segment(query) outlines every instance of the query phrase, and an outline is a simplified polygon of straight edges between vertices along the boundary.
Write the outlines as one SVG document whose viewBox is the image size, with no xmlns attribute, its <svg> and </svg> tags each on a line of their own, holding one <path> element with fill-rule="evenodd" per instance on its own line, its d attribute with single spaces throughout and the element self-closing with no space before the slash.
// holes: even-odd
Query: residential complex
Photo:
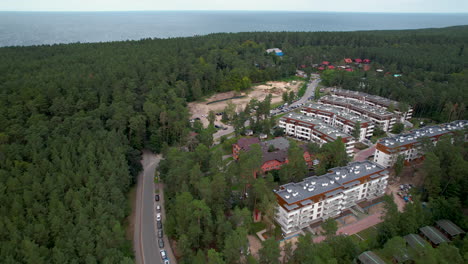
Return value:
<svg viewBox="0 0 468 264">
<path fill-rule="evenodd" d="M 441 136 L 452 133 L 457 130 L 461 130 L 468 126 L 468 119 L 439 125 L 426 127 L 398 135 L 394 137 L 381 138 L 377 143 L 373 161 L 385 167 L 390 167 L 394 165 L 399 155 L 403 155 L 405 157 L 405 161 L 408 162 L 417 159 L 422 158 L 424 154 L 420 143 L 421 139 L 426 137 L 430 139 L 435 145 Z"/>
<path fill-rule="evenodd" d="M 409 120 L 412 116 L 413 111 L 412 107 L 408 105 L 404 106 L 397 101 L 391 100 L 386 98 L 357 91 L 353 91 L 337 88 L 332 88 L 330 91 L 334 96 L 349 99 L 358 101 L 369 105 L 381 107 L 387 109 L 391 106 L 393 106 L 395 113 L 399 115 L 402 121 L 405 120 Z M 402 107 L 408 108 L 403 110 L 407 112 L 402 112 Z"/>
<path fill-rule="evenodd" d="M 374 199 L 383 195 L 387 186 L 388 172 L 384 167 L 369 161 L 351 163 L 346 166 L 331 169 L 329 173 L 321 176 L 306 177 L 303 181 L 296 183 L 290 183 L 280 186 L 279 189 L 274 191 L 277 198 L 278 208 L 276 216 L 276 220 L 281 227 L 282 231 L 285 235 L 298 231 L 312 224 L 326 219 L 331 217 L 335 217 L 342 213 L 347 209 L 362 201 L 369 201 Z"/>
<path fill-rule="evenodd" d="M 259 144 L 261 148 L 262 154 L 262 160 L 261 171 L 265 173 L 272 170 L 277 170 L 281 168 L 281 166 L 288 163 L 288 150 L 290 145 L 288 140 L 286 138 L 280 137 L 270 140 L 261 142 L 257 137 L 253 137 L 249 138 L 241 138 L 232 146 L 232 150 L 234 159 L 238 160 L 241 151 L 249 151 L 252 144 Z M 308 166 L 312 166 L 314 161 L 313 156 L 305 147 L 303 147 L 304 152 L 303 157 Z"/>
<path fill-rule="evenodd" d="M 347 112 L 339 108 L 316 103 L 308 103 L 300 110 L 304 115 L 312 117 L 323 120 L 325 123 L 330 125 L 339 129 L 343 132 L 348 134 L 352 134 L 356 125 L 359 121 L 360 129 L 359 135 L 358 137 L 358 141 L 361 141 L 372 136 L 374 127 L 374 125 L 372 121 L 366 118 L 351 112 Z"/>
<path fill-rule="evenodd" d="M 348 155 L 352 155 L 355 142 L 354 138 L 350 135 L 339 130 L 329 125 L 323 121 L 315 118 L 295 113 L 290 113 L 280 118 L 279 127 L 284 129 L 286 135 L 294 137 L 298 139 L 315 142 L 321 145 L 325 143 L 334 141 L 341 137 L 341 140 L 345 143 L 346 151 Z"/>
<path fill-rule="evenodd" d="M 355 100 L 347 99 L 334 96 L 325 96 L 320 98 L 319 102 L 325 105 L 329 105 L 334 106 L 347 112 L 350 112 L 358 115 L 362 117 L 367 118 L 374 122 L 374 124 L 380 127 L 384 131 L 390 131 L 393 127 L 396 122 L 396 115 L 384 109 L 384 108 L 373 105 L 366 104 Z"/>
</svg>

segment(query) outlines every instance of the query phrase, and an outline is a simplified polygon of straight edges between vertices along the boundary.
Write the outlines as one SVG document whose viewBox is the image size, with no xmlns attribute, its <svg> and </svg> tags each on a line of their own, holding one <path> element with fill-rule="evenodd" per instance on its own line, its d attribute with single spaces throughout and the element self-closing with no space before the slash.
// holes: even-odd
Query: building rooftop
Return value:
<svg viewBox="0 0 468 264">
<path fill-rule="evenodd" d="M 310 108 L 316 110 L 330 112 L 347 120 L 351 121 L 355 123 L 358 122 L 363 123 L 372 122 L 368 119 L 360 116 L 351 112 L 347 112 L 339 108 L 332 106 L 322 104 L 314 103 L 309 103 L 304 106 L 305 107 Z"/>
<path fill-rule="evenodd" d="M 405 236 L 404 237 L 404 238 L 410 247 L 416 250 L 420 250 L 421 249 L 429 246 L 429 245 L 426 240 L 425 240 L 420 236 L 416 234 L 410 234 Z"/>
<path fill-rule="evenodd" d="M 360 111 L 362 111 L 385 118 L 386 117 L 391 117 L 396 115 L 382 108 L 381 107 L 368 105 L 363 103 L 348 99 L 331 96 L 325 96 L 323 97 L 318 101 L 323 103 L 326 102 L 331 103 L 342 106 L 346 108 L 354 109 Z"/>
<path fill-rule="evenodd" d="M 358 91 L 354 91 L 337 88 L 332 88 L 331 91 L 332 93 L 343 96 L 348 97 L 354 98 L 367 101 L 387 107 L 391 105 L 393 105 L 398 110 L 399 102 L 390 99 L 375 95 L 371 95 L 363 92 Z"/>
<path fill-rule="evenodd" d="M 292 119 L 300 125 L 308 126 L 312 125 L 314 129 L 326 135 L 334 140 L 338 139 L 338 137 L 341 137 L 342 139 L 347 138 L 351 138 L 352 136 L 337 129 L 327 124 L 321 120 L 311 117 L 306 116 L 296 113 L 290 113 L 280 118 L 282 119 L 279 120 L 285 121 L 288 119 Z"/>
<path fill-rule="evenodd" d="M 450 242 L 450 240 L 446 237 L 438 230 L 435 228 L 431 226 L 426 226 L 419 229 L 424 235 L 426 237 L 430 240 L 433 244 L 438 245 L 441 243 L 446 242 Z"/>
<path fill-rule="evenodd" d="M 449 220 L 444 219 L 436 222 L 437 226 L 445 232 L 448 233 L 451 237 L 466 233 L 463 230 L 451 221 Z"/>
<path fill-rule="evenodd" d="M 260 140 L 256 137 L 253 137 L 249 138 L 241 138 L 237 141 L 237 145 L 243 150 L 245 151 L 249 151 L 252 144 L 256 144 L 260 143 Z"/>
<path fill-rule="evenodd" d="M 364 264 L 385 264 L 385 262 L 373 252 L 371 251 L 366 251 L 364 252 L 358 256 L 359 261 Z"/>
<path fill-rule="evenodd" d="M 458 120 L 460 121 L 455 121 L 448 123 L 432 126 L 426 127 L 419 129 L 413 130 L 406 133 L 399 134 L 393 137 L 388 137 L 379 139 L 378 143 L 391 148 L 395 148 L 409 144 L 415 143 L 423 137 L 431 137 L 438 136 L 451 132 L 449 131 L 460 130 L 468 126 L 468 120 Z"/>
<path fill-rule="evenodd" d="M 288 156 L 288 151 L 290 144 L 288 140 L 283 137 L 279 137 L 274 139 L 260 143 L 262 150 L 263 155 L 262 157 L 262 161 L 264 162 L 272 160 L 277 160 L 281 162 L 287 161 L 286 160 Z M 271 146 L 275 147 L 275 151 L 269 152 L 270 145 Z"/>
<path fill-rule="evenodd" d="M 370 161 L 364 161 L 360 162 L 354 162 L 347 165 L 348 166 L 334 168 L 330 169 L 331 172 L 321 176 L 313 176 L 305 178 L 303 181 L 296 183 L 290 183 L 281 185 L 278 190 L 273 191 L 282 198 L 286 202 L 289 204 L 308 199 L 314 196 L 331 192 L 335 195 L 341 193 L 344 189 L 349 188 L 349 184 L 364 176 L 375 173 L 381 173 L 382 176 L 387 172 L 383 166 Z M 338 193 L 334 191 L 338 189 Z"/>
</svg>

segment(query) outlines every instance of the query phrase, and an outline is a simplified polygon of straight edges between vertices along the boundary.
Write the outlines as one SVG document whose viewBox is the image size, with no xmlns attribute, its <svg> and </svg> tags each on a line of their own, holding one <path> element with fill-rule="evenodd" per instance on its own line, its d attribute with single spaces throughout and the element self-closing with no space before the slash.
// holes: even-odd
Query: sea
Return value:
<svg viewBox="0 0 468 264">
<path fill-rule="evenodd" d="M 90 42 L 103 42 L 129 40 L 138 40 L 144 38 L 164 38 L 183 37 L 222 32 L 283 31 L 343 31 L 436 28 L 459 25 L 468 25 L 468 14 L 380 13 L 350 13 L 328 12 L 285 12 L 263 11 L 134 11 L 132 12 L 0 12 L 0 46 L 16 46 L 47 45 L 63 43 Z"/>
</svg>

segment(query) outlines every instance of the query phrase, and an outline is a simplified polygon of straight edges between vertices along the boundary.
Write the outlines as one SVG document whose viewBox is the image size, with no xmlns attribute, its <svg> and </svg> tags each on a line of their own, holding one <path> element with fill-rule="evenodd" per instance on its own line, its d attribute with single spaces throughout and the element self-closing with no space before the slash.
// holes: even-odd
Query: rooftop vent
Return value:
<svg viewBox="0 0 468 264">
<path fill-rule="evenodd" d="M 298 194 L 298 192 L 294 192 L 296 193 L 293 193 L 293 197 L 297 196 Z"/>
<path fill-rule="evenodd" d="M 288 199 L 290 198 L 290 195 L 285 195 L 285 198 Z"/>
<path fill-rule="evenodd" d="M 338 171 L 337 170 L 336 175 L 340 175 L 340 173 L 342 172 Z"/>
<path fill-rule="evenodd" d="M 287 192 L 290 193 L 293 191 L 291 189 L 287 189 Z"/>
<path fill-rule="evenodd" d="M 308 188 L 309 193 L 310 192 L 314 191 L 315 188 L 313 187 L 309 187 L 311 188 Z"/>
<path fill-rule="evenodd" d="M 334 184 L 334 181 L 332 180 L 331 179 L 330 184 Z"/>
<path fill-rule="evenodd" d="M 311 184 L 314 185 L 317 183 L 314 181 L 312 181 Z"/>
<path fill-rule="evenodd" d="M 347 175 L 345 174 L 341 176 L 343 179 L 346 178 Z"/>
<path fill-rule="evenodd" d="M 373 163 L 372 168 L 376 168 L 376 165 L 374 164 Z"/>
<path fill-rule="evenodd" d="M 334 178 L 336 179 L 334 180 L 338 180 L 337 181 L 341 178 L 338 176 Z"/>
<path fill-rule="evenodd" d="M 360 173 L 360 171 L 356 171 L 353 173 L 358 174 Z"/>
</svg>

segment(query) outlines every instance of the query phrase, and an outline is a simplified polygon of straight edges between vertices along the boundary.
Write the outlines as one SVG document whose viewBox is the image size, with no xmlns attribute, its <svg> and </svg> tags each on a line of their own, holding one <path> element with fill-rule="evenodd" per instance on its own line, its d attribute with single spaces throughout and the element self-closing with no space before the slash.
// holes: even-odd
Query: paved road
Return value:
<svg viewBox="0 0 468 264">
<path fill-rule="evenodd" d="M 163 263 L 162 262 L 159 251 L 158 241 L 157 239 L 155 209 L 156 204 L 154 196 L 155 192 L 154 176 L 155 170 L 162 158 L 162 155 L 156 155 L 147 151 L 143 151 L 143 161 L 142 159 L 143 171 L 138 175 L 136 206 L 136 212 L 134 240 L 134 247 L 136 259 L 136 263 L 143 264 Z M 166 236 L 164 236 L 165 248 L 170 258 L 171 263 L 175 263 L 175 259 L 169 246 L 169 242 Z M 163 198 L 162 187 L 159 191 L 161 198 L 159 202 L 162 208 L 162 217 L 164 222 L 164 196 Z"/>
</svg>

